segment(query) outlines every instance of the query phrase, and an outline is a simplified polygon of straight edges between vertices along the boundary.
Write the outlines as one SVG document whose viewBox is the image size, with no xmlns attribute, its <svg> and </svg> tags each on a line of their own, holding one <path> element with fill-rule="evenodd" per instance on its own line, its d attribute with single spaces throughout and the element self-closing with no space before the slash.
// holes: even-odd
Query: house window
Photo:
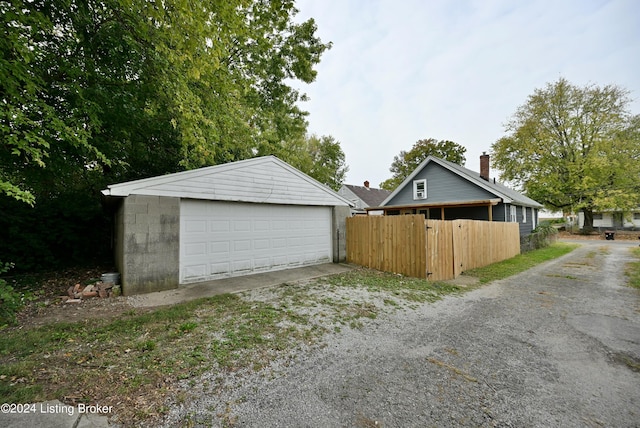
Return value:
<svg viewBox="0 0 640 428">
<path fill-rule="evenodd" d="M 593 213 L 593 220 L 602 220 L 603 218 L 603 214 L 601 213 Z"/>
<path fill-rule="evenodd" d="M 527 209 L 526 207 L 522 207 L 522 222 L 525 223 L 527 222 Z"/>
<path fill-rule="evenodd" d="M 531 213 L 532 230 L 536 228 L 536 212 L 534 208 L 532 208 Z"/>
<path fill-rule="evenodd" d="M 640 213 L 636 212 L 637 213 L 633 213 L 633 219 L 636 220 L 640 220 Z"/>
<path fill-rule="evenodd" d="M 516 206 L 512 205 L 510 207 L 510 222 L 517 222 L 517 215 Z"/>
<path fill-rule="evenodd" d="M 427 197 L 427 186 L 426 179 L 423 179 L 419 180 L 414 180 L 413 183 L 413 196 L 414 200 L 421 199 L 426 199 Z"/>
</svg>

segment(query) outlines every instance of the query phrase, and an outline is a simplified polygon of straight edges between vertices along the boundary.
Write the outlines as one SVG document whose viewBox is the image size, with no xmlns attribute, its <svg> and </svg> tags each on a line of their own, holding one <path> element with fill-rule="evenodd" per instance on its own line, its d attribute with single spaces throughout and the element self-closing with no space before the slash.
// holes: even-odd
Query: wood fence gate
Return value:
<svg viewBox="0 0 640 428">
<path fill-rule="evenodd" d="M 432 280 L 443 280 L 454 279 L 466 270 L 484 266 L 513 257 L 520 253 L 519 227 L 517 223 L 494 222 L 470 220 L 445 221 L 441 220 L 425 220 L 422 215 L 407 215 L 403 216 L 358 216 L 347 219 L 346 229 L 347 261 L 353 263 L 379 270 Z"/>
</svg>

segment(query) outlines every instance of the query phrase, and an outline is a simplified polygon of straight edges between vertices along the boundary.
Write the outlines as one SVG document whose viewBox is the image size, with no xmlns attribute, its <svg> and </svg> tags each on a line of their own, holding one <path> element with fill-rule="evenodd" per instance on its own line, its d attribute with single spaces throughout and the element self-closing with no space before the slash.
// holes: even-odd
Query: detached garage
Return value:
<svg viewBox="0 0 640 428">
<path fill-rule="evenodd" d="M 116 266 L 120 274 L 124 294 L 129 295 L 176 288 L 180 285 L 309 265 L 345 261 L 344 219 L 350 215 L 349 202 L 327 187 L 273 156 L 267 156 L 216 166 L 112 185 L 102 192 L 115 207 L 115 227 L 114 242 Z"/>
</svg>

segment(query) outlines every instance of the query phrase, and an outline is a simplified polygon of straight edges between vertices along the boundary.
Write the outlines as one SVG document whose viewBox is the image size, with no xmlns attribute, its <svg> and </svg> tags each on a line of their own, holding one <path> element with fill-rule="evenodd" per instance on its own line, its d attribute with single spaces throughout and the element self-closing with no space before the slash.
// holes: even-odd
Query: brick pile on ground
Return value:
<svg viewBox="0 0 640 428">
<path fill-rule="evenodd" d="M 80 303 L 82 300 L 96 297 L 103 298 L 111 297 L 113 294 L 114 283 L 97 282 L 95 283 L 84 286 L 78 283 L 73 286 L 70 286 L 67 291 L 67 296 L 63 296 L 63 300 L 69 303 Z"/>
</svg>

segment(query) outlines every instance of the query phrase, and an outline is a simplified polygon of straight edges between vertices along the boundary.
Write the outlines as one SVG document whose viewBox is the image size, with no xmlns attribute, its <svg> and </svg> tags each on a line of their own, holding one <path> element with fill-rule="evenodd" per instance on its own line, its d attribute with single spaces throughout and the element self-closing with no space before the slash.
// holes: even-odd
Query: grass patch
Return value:
<svg viewBox="0 0 640 428">
<path fill-rule="evenodd" d="M 340 287 L 363 288 L 370 292 L 377 293 L 388 293 L 401 299 L 413 302 L 433 302 L 438 300 L 443 296 L 449 294 L 461 292 L 461 287 L 443 282 L 432 282 L 425 279 L 406 277 L 401 275 L 381 272 L 373 270 L 361 269 L 363 270 L 355 270 L 344 274 L 326 278 L 324 281 L 331 286 Z"/>
<path fill-rule="evenodd" d="M 281 329 L 278 324 L 290 318 L 288 311 L 276 309 L 268 303 L 246 302 L 236 295 L 223 295 L 146 312 L 129 311 L 117 320 L 92 320 L 73 324 L 59 323 L 28 329 L 6 329 L 0 342 L 0 402 L 35 402 L 57 398 L 70 404 L 95 402 L 116 407 L 120 417 L 129 422 L 144 420 L 153 415 L 177 380 L 193 378 L 207 370 L 234 371 L 242 368 L 263 366 L 272 353 L 290 347 L 295 342 L 306 338 L 306 333 L 296 329 Z M 138 397 L 145 397 L 143 404 Z"/>
<path fill-rule="evenodd" d="M 547 247 L 527 252 L 506 260 L 484 267 L 470 270 L 465 272 L 466 275 L 477 277 L 482 284 L 506 278 L 522 272 L 531 268 L 541 263 L 557 258 L 574 250 L 579 245 L 564 243 L 556 243 Z"/>
<path fill-rule="evenodd" d="M 640 290 L 640 260 L 635 262 L 631 262 L 627 264 L 625 269 L 625 273 L 628 278 L 627 285 Z M 633 257 L 640 259 L 640 247 L 631 249 Z"/>
</svg>

